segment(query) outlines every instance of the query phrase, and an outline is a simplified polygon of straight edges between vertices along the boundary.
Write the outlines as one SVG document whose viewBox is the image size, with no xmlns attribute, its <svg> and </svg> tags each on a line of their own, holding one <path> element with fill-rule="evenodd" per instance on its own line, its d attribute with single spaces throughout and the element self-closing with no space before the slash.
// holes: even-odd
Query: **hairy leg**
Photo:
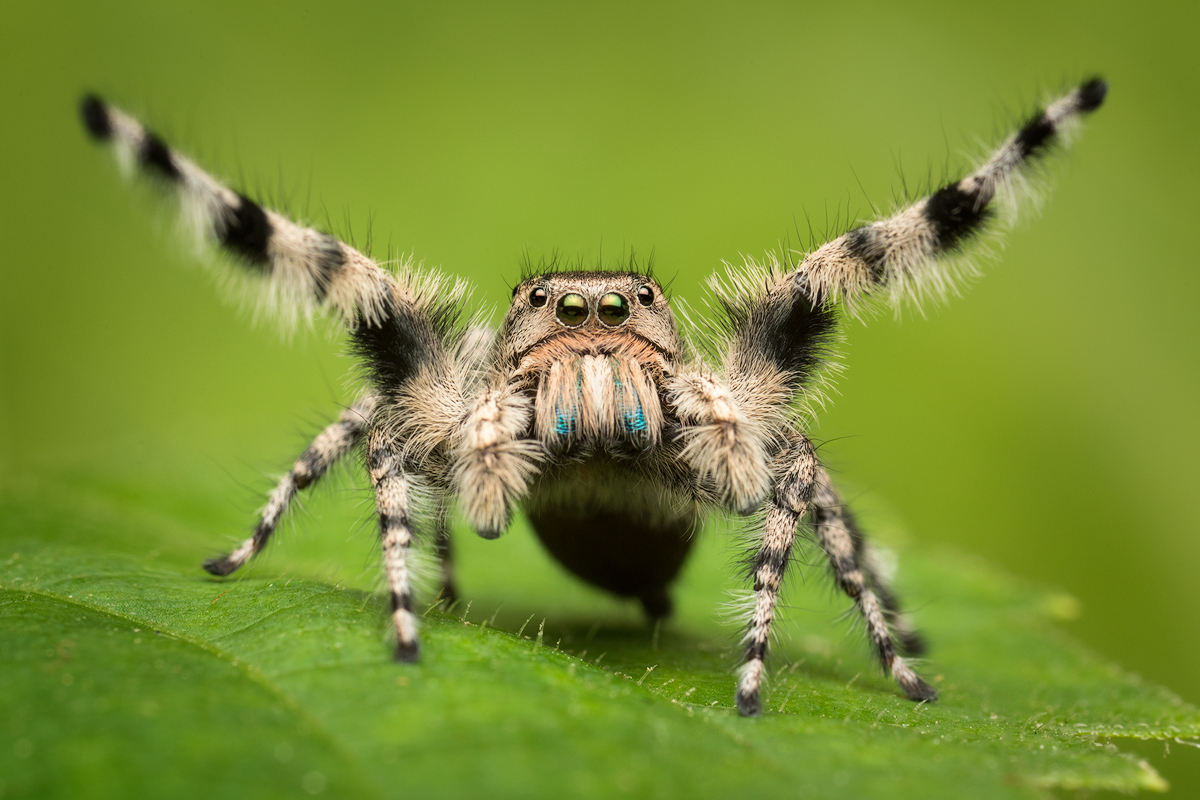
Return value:
<svg viewBox="0 0 1200 800">
<path fill-rule="evenodd" d="M 995 200 L 1010 202 L 1018 200 L 1020 185 L 1031 176 L 1030 167 L 1043 158 L 1079 118 L 1099 108 L 1107 92 L 1107 83 L 1093 78 L 1036 113 L 975 171 L 890 216 L 852 230 L 807 255 L 794 274 L 796 284 L 818 305 L 842 299 L 852 311 L 866 298 L 882 294 L 893 307 L 903 299 L 942 298 L 953 289 L 955 276 L 946 270 L 945 258 L 957 254 L 966 243 L 981 232 L 994 215 Z"/>
<path fill-rule="evenodd" d="M 842 503 L 831 484 L 827 473 L 822 469 L 818 474 L 813 498 L 815 535 L 828 559 L 836 581 L 843 592 L 853 599 L 866 627 L 869 639 L 884 670 L 891 674 L 910 699 L 920 701 L 937 699 L 937 692 L 914 672 L 899 653 L 896 638 L 910 650 L 918 651 L 924 646 L 902 620 L 896 599 L 865 556 L 866 546 L 861 532 L 855 531 L 842 508 Z M 894 635 L 888 617 L 902 625 Z"/>
<path fill-rule="evenodd" d="M 736 701 L 739 712 L 747 716 L 759 715 L 761 708 L 760 695 L 771 628 L 783 581 L 788 566 L 797 528 L 808 509 L 819 467 L 813 447 L 807 439 L 797 434 L 791 447 L 780 461 L 781 474 L 776 481 L 774 495 L 767 509 L 762 539 L 752 564 L 755 599 L 754 610 L 745 636 L 746 648 L 739 676 Z"/>
<path fill-rule="evenodd" d="M 404 471 L 401 459 L 393 443 L 382 430 L 377 428 L 369 435 L 367 445 L 367 467 L 375 492 L 385 572 L 391 601 L 393 621 L 397 638 L 395 655 L 397 660 L 412 663 L 419 659 L 419 643 L 417 635 L 417 616 L 414 611 L 413 563 L 409 556 L 414 537 L 411 515 L 411 483 Z"/>
<path fill-rule="evenodd" d="M 759 507 L 770 488 L 771 477 L 763 428 L 746 413 L 731 387 L 714 374 L 697 366 L 682 369 L 671 379 L 667 391 L 667 403 L 681 423 L 680 433 L 685 443 L 680 458 L 698 475 L 714 486 L 721 502 L 742 513 L 748 513 Z"/>
<path fill-rule="evenodd" d="M 892 588 L 889 579 L 875 557 L 875 553 L 866 535 L 859 526 L 852 512 L 834 488 L 826 471 L 822 469 L 813 510 L 814 526 L 827 525 L 837 525 L 845 528 L 851 538 L 859 567 L 863 574 L 866 586 L 876 594 L 882 606 L 884 614 L 896 640 L 897 648 L 901 655 L 916 656 L 924 654 L 927 646 L 904 612 L 899 599 Z"/>
<path fill-rule="evenodd" d="M 86 128 L 95 140 L 109 144 L 125 173 L 137 172 L 157 179 L 181 201 L 184 219 L 202 247 L 214 246 L 239 263 L 242 277 L 256 278 L 261 309 L 290 324 L 322 307 L 329 308 L 353 328 L 361 320 L 377 324 L 392 296 L 412 306 L 416 293 L 411 286 L 397 280 L 362 253 L 327 234 L 296 223 L 228 187 L 171 147 L 129 115 L 90 94 L 81 101 L 80 110 Z"/>
<path fill-rule="evenodd" d="M 679 407 L 700 409 L 693 415 L 709 429 L 701 429 L 696 439 L 697 465 L 731 463 L 735 459 L 707 457 L 735 443 L 734 431 L 757 429 L 766 441 L 787 434 L 791 407 L 820 405 L 820 386 L 813 381 L 825 360 L 834 335 L 839 301 L 851 314 L 877 296 L 896 306 L 901 300 L 944 295 L 953 289 L 955 258 L 988 224 L 996 206 L 1018 199 L 1020 186 L 1034 174 L 1032 169 L 1065 135 L 1077 120 L 1100 106 L 1108 88 L 1102 80 L 1090 80 L 1037 113 L 978 169 L 889 217 L 858 227 L 814 250 L 798 265 L 772 254 L 764 264 L 748 258 L 746 267 L 709 280 L 724 319 L 712 333 L 717 349 L 723 352 L 722 370 L 730 401 L 725 403 L 719 392 L 697 379 L 676 379 Z M 756 484 L 765 490 L 764 472 L 751 468 L 740 470 L 743 485 Z M 728 499 L 751 498 L 753 491 L 731 492 Z M 734 408 L 749 425 L 733 414 L 721 414 L 718 406 Z M 737 485 L 732 475 L 724 483 Z"/>
<path fill-rule="evenodd" d="M 272 492 L 252 536 L 226 556 L 206 560 L 202 567 L 212 575 L 230 575 L 265 547 L 296 494 L 314 484 L 339 460 L 353 449 L 360 440 L 376 408 L 377 398 L 369 395 L 341 413 L 337 421 L 325 428 L 302 454 Z"/>
<path fill-rule="evenodd" d="M 482 538 L 493 539 L 501 535 L 508 525 L 514 505 L 527 493 L 530 482 L 536 475 L 545 453 L 539 442 L 523 438 L 532 423 L 533 409 L 530 399 L 509 385 L 486 391 L 470 409 L 458 433 L 453 477 L 460 499 L 461 507 L 469 522 Z"/>
<path fill-rule="evenodd" d="M 178 201 L 204 255 L 222 253 L 234 262 L 231 275 L 248 284 L 263 310 L 288 325 L 322 310 L 335 316 L 348 328 L 352 350 L 362 359 L 375 393 L 388 401 L 379 408 L 384 424 L 406 445 L 406 455 L 421 458 L 447 440 L 466 412 L 463 384 L 485 352 L 490 334 L 478 325 L 464 331 L 458 323 L 468 285 L 402 264 L 394 272 L 384 269 L 360 251 L 326 233 L 299 224 L 228 187 L 167 144 L 131 116 L 91 95 L 79 105 L 85 127 L 93 138 L 110 146 L 125 170 L 153 178 Z M 279 499 L 287 500 L 285 487 Z"/>
</svg>

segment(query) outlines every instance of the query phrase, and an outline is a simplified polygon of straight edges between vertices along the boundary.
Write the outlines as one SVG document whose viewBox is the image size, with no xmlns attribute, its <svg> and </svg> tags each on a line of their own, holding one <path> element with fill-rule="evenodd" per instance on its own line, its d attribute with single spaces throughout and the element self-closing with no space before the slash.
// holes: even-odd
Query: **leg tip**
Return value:
<svg viewBox="0 0 1200 800">
<path fill-rule="evenodd" d="M 1082 84 L 1079 88 L 1079 106 L 1082 111 L 1089 112 L 1096 110 L 1102 105 L 1108 91 L 1108 82 L 1099 77 L 1095 77 Z"/>
<path fill-rule="evenodd" d="M 486 540 L 494 540 L 499 538 L 504 532 L 504 527 L 494 528 L 489 526 L 487 527 L 476 527 L 476 532 L 479 537 Z"/>
<path fill-rule="evenodd" d="M 756 717 L 761 716 L 761 704 L 758 692 L 748 693 L 738 690 L 736 697 L 736 704 L 740 715 L 747 717 Z"/>
<path fill-rule="evenodd" d="M 97 95 L 89 93 L 80 100 L 79 109 L 83 124 L 90 135 L 98 141 L 106 140 L 112 136 L 112 126 L 106 106 Z"/>
<path fill-rule="evenodd" d="M 914 676 L 913 680 L 907 683 L 903 687 L 907 697 L 914 702 L 933 702 L 937 700 L 938 696 L 938 692 L 934 688 L 919 677 Z"/>
<path fill-rule="evenodd" d="M 223 557 L 213 558 L 203 561 L 202 568 L 211 575 L 222 577 L 226 576 L 237 570 L 240 564 L 234 562 L 227 556 Z"/>
<path fill-rule="evenodd" d="M 397 662 L 411 664 L 419 662 L 420 650 L 419 643 L 416 639 L 410 642 L 398 642 L 395 650 L 394 657 Z"/>
<path fill-rule="evenodd" d="M 477 486 L 462 485 L 463 492 L 460 498 L 460 505 L 469 525 L 482 539 L 493 540 L 502 535 L 510 524 L 512 517 L 512 509 L 506 499 L 506 491 L 494 475 L 489 473 L 478 476 Z"/>
<path fill-rule="evenodd" d="M 936 700 L 938 695 L 937 691 L 917 675 L 902 658 L 897 656 L 892 659 L 890 666 L 892 675 L 910 700 L 917 702 L 931 702 Z"/>
</svg>

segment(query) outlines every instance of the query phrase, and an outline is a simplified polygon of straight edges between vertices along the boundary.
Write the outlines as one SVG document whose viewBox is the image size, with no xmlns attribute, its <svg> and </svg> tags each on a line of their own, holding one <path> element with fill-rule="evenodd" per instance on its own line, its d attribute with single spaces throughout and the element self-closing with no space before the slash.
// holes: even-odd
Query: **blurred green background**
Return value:
<svg viewBox="0 0 1200 800">
<path fill-rule="evenodd" d="M 287 341 L 224 303 L 210 276 L 190 264 L 152 203 L 119 183 L 107 155 L 87 144 L 74 117 L 77 96 L 91 89 L 135 112 L 218 175 L 364 245 L 370 231 L 377 257 L 399 249 L 474 281 L 480 304 L 502 309 L 523 255 L 650 253 L 677 295 L 696 300 L 712 269 L 803 235 L 867 215 L 903 189 L 962 170 L 1046 93 L 1096 71 L 1111 80 L 1110 100 L 1059 164 L 1042 214 L 1007 237 L 1002 259 L 950 306 L 849 326 L 839 394 L 814 433 L 845 482 L 891 506 L 921 544 L 950 544 L 1071 592 L 1084 606 L 1073 631 L 1101 653 L 1200 702 L 1200 463 L 1200 281 L 1196 252 L 1200 9 L 1192 5 L 896 3 L 546 6 L 268 3 L 21 4 L 6 8 L 0 46 L 4 194 L 0 198 L 0 480 L 98 476 L 113 485 L 163 488 L 183 497 L 227 497 L 229 519 L 249 519 L 260 493 L 351 393 L 340 341 L 316 332 Z M 361 583 L 375 580 L 371 536 L 341 524 L 361 512 L 361 494 L 341 488 L 309 503 L 317 519 L 299 524 L 273 557 L 302 556 Z M 1200 791 L 1199 759 L 1186 752 L 1157 765 L 1183 795 Z"/>
</svg>

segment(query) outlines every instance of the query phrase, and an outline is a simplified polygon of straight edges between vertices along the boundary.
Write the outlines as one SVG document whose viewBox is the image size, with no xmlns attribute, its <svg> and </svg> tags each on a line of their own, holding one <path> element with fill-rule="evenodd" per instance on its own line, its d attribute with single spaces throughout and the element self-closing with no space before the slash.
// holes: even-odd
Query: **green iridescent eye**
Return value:
<svg viewBox="0 0 1200 800">
<path fill-rule="evenodd" d="M 622 295 L 615 293 L 608 293 L 601 297 L 598 308 L 598 316 L 603 323 L 610 326 L 617 326 L 623 323 L 629 316 L 629 303 Z"/>
<path fill-rule="evenodd" d="M 573 327 L 580 325 L 585 321 L 589 313 L 587 302 L 583 296 L 575 293 L 568 293 L 560 298 L 556 305 L 556 315 L 559 321 L 568 326 Z"/>
</svg>

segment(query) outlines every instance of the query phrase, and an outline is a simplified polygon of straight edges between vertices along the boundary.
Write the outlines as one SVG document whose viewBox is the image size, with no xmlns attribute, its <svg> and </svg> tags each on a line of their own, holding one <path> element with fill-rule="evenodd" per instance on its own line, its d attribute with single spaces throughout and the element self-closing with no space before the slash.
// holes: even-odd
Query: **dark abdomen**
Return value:
<svg viewBox="0 0 1200 800">
<path fill-rule="evenodd" d="M 668 588 L 678 574 L 692 546 L 699 517 L 689 503 L 681 503 L 639 475 L 626 464 L 617 465 L 601 460 L 576 464 L 555 475 L 545 476 L 534 490 L 526 510 L 536 534 L 551 555 L 573 574 L 593 585 L 617 595 L 639 600 L 652 620 L 670 615 L 671 605 Z"/>
</svg>

